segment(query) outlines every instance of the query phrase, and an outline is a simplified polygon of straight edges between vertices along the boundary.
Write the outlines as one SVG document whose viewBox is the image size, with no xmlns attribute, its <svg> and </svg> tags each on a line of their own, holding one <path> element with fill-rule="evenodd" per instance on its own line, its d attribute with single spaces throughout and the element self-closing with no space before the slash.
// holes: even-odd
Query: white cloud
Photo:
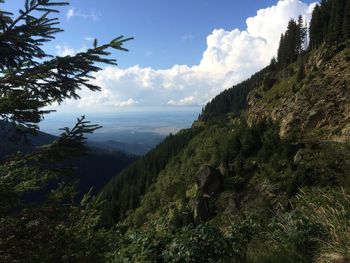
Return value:
<svg viewBox="0 0 350 263">
<path fill-rule="evenodd" d="M 64 44 L 65 45 L 56 45 L 56 49 L 58 57 L 59 56 L 68 56 L 66 55 L 72 56 L 76 54 L 76 51 L 72 48 L 71 48 L 68 46 Z"/>
<path fill-rule="evenodd" d="M 177 106 L 198 106 L 195 101 L 195 97 L 194 96 L 190 96 L 185 98 L 184 98 L 177 101 L 171 100 L 167 102 L 168 105 Z"/>
<path fill-rule="evenodd" d="M 71 8 L 67 11 L 66 16 L 68 21 L 69 20 L 73 17 L 74 17 L 76 13 L 75 12 L 75 8 Z"/>
<path fill-rule="evenodd" d="M 87 48 L 85 45 L 78 50 L 75 49 L 71 47 L 66 44 L 61 44 L 63 45 L 56 45 L 56 54 L 59 56 L 65 56 L 70 55 L 68 56 L 73 56 L 78 53 L 80 52 L 84 52 L 88 49 Z"/>
<path fill-rule="evenodd" d="M 90 42 L 94 41 L 94 38 L 92 37 L 86 37 L 83 39 Z"/>
<path fill-rule="evenodd" d="M 280 36 L 285 31 L 288 21 L 292 18 L 297 18 L 299 14 L 303 15 L 306 21 L 310 20 L 314 4 L 309 5 L 297 0 L 281 0 L 275 5 L 264 9 L 258 10 L 256 15 L 247 19 L 247 29 L 242 31 L 237 29 L 230 30 L 216 29 L 207 37 L 207 48 L 198 64 L 190 67 L 186 65 L 175 65 L 171 68 L 160 70 L 149 68 L 142 68 L 137 65 L 126 69 L 120 69 L 116 67 L 108 67 L 95 74 L 96 79 L 92 82 L 102 87 L 102 93 L 93 93 L 84 90 L 81 94 L 83 99 L 78 103 L 79 107 L 85 107 L 91 110 L 112 110 L 116 107 L 137 105 L 142 106 L 184 106 L 203 105 L 223 90 L 247 78 L 252 74 L 269 64 L 270 60 L 276 53 Z"/>
<path fill-rule="evenodd" d="M 88 13 L 83 12 L 72 7 L 73 8 L 68 9 L 67 14 L 66 12 L 66 17 L 68 21 L 72 19 L 74 17 L 78 17 L 86 19 L 89 19 L 95 22 L 97 22 L 99 20 L 99 16 L 96 12 L 92 11 L 91 11 Z"/>
</svg>

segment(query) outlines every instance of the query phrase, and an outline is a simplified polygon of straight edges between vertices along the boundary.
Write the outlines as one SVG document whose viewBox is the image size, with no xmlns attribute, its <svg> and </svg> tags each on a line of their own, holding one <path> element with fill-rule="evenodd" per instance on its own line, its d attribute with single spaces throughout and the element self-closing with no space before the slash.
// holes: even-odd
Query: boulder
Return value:
<svg viewBox="0 0 350 263">
<path fill-rule="evenodd" d="M 197 177 L 197 185 L 199 190 L 202 195 L 206 195 L 211 196 L 216 194 L 221 191 L 222 185 L 222 176 L 219 170 L 207 165 L 206 165 L 201 168 L 197 174 L 196 179 Z"/>
<path fill-rule="evenodd" d="M 192 200 L 191 204 L 193 215 L 193 219 L 196 224 L 199 224 L 205 222 L 210 218 L 210 214 L 208 206 L 208 198 L 201 196 Z"/>
<path fill-rule="evenodd" d="M 312 110 L 309 114 L 305 123 L 305 127 L 308 128 L 315 128 L 320 121 L 325 117 L 325 115 L 324 111 L 318 110 Z"/>
<path fill-rule="evenodd" d="M 301 162 L 303 158 L 302 154 L 303 154 L 302 150 L 299 150 L 295 155 L 293 159 L 295 165 L 296 164 L 297 164 Z"/>
</svg>

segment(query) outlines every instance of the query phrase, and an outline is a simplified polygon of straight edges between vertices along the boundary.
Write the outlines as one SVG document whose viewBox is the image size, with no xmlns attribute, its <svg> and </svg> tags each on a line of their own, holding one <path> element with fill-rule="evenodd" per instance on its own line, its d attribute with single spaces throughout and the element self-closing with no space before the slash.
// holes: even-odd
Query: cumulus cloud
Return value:
<svg viewBox="0 0 350 263">
<path fill-rule="evenodd" d="M 56 52 L 58 56 L 68 56 L 66 55 L 72 56 L 76 54 L 76 51 L 72 48 L 65 44 L 63 45 L 56 45 L 56 51 L 58 52 Z"/>
<path fill-rule="evenodd" d="M 92 11 L 89 12 L 91 13 L 86 13 L 82 11 L 78 10 L 75 8 L 70 8 L 66 13 L 66 17 L 68 21 L 72 19 L 74 17 L 78 17 L 86 19 L 89 19 L 95 22 L 99 20 L 99 16 L 96 12 Z"/>
<path fill-rule="evenodd" d="M 87 48 L 85 45 L 83 46 L 79 49 L 75 49 L 66 44 L 62 44 L 60 45 L 56 45 L 56 54 L 59 56 L 68 56 L 66 55 L 72 56 L 80 52 L 84 52 L 88 49 Z"/>
<path fill-rule="evenodd" d="M 89 107 L 96 110 L 114 110 L 110 107 L 133 106 L 133 105 L 148 106 L 186 106 L 203 105 L 223 90 L 247 78 L 252 74 L 269 64 L 270 60 L 276 54 L 280 36 L 286 29 L 288 21 L 292 18 L 297 18 L 300 13 L 308 22 L 315 4 L 309 5 L 297 0 L 280 0 L 276 5 L 257 11 L 256 15 L 246 20 L 247 28 L 242 31 L 238 29 L 229 30 L 219 29 L 214 29 L 207 39 L 207 48 L 198 64 L 190 67 L 186 65 L 175 65 L 171 68 L 161 70 L 150 68 L 142 68 L 137 65 L 126 69 L 120 69 L 116 67 L 107 67 L 96 74 L 93 83 L 102 87 L 102 93 L 81 92 L 82 100 L 77 104 L 81 107 Z"/>
<path fill-rule="evenodd" d="M 167 102 L 168 105 L 177 106 L 198 106 L 195 101 L 195 97 L 194 96 L 190 96 L 185 98 L 178 100 L 180 101 L 171 100 Z"/>
</svg>

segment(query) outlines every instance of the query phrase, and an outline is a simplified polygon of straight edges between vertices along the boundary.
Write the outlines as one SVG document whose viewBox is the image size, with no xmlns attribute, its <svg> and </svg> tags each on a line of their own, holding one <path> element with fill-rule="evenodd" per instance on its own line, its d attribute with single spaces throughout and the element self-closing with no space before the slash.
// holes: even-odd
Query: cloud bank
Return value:
<svg viewBox="0 0 350 263">
<path fill-rule="evenodd" d="M 142 68 L 138 65 L 125 69 L 120 69 L 116 67 L 108 67 L 97 73 L 93 82 L 102 87 L 101 93 L 81 92 L 81 100 L 73 103 L 69 102 L 67 106 L 81 108 L 86 108 L 98 111 L 113 111 L 114 107 L 143 106 L 199 106 L 203 105 L 223 90 L 247 78 L 252 74 L 266 66 L 277 52 L 280 36 L 286 29 L 288 21 L 292 18 L 297 18 L 300 13 L 306 21 L 310 21 L 312 10 L 316 4 L 307 4 L 297 0 L 280 0 L 276 5 L 257 11 L 256 15 L 246 20 L 246 29 L 242 31 L 237 29 L 229 31 L 222 29 L 215 29 L 207 38 L 207 47 L 198 65 L 193 66 L 181 65 L 175 65 L 171 68 L 165 69 Z"/>
</svg>

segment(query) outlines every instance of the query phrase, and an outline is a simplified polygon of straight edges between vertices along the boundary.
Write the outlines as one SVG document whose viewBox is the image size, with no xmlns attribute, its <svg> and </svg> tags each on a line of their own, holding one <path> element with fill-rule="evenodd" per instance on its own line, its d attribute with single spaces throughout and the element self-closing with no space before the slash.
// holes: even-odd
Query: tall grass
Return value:
<svg viewBox="0 0 350 263">
<path fill-rule="evenodd" d="M 314 262 L 321 263 L 341 263 L 350 262 L 350 194 L 342 188 L 338 188 L 331 191 L 319 189 L 315 189 L 307 193 L 302 191 L 298 197 L 304 206 L 305 212 L 307 212 L 312 220 L 323 225 L 327 231 L 328 235 L 326 239 L 320 241 L 321 246 L 317 256 Z"/>
</svg>

